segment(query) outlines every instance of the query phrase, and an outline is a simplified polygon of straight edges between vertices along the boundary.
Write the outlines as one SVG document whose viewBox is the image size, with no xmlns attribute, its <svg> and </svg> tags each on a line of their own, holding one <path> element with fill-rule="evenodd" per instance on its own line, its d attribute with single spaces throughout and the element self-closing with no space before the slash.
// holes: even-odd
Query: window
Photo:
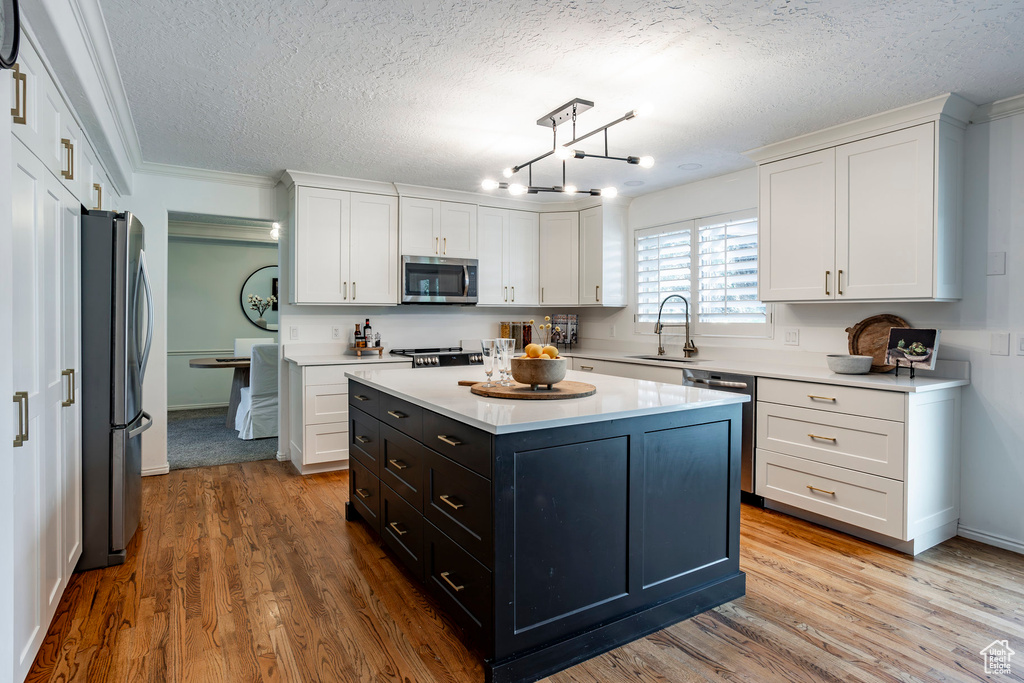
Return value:
<svg viewBox="0 0 1024 683">
<path fill-rule="evenodd" d="M 692 335 L 770 336 L 770 319 L 765 304 L 757 300 L 757 210 L 748 210 L 636 231 L 637 321 L 639 332 L 652 333 L 661 301 L 673 294 L 683 295 L 690 304 Z M 678 299 L 665 304 L 661 322 L 668 324 L 684 324 L 686 307 Z"/>
</svg>

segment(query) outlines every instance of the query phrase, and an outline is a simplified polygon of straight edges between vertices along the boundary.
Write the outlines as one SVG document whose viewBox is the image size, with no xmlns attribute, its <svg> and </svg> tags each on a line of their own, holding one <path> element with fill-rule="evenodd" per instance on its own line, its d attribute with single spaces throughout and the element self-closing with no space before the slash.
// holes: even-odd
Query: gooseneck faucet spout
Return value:
<svg viewBox="0 0 1024 683">
<path fill-rule="evenodd" d="M 690 338 L 690 321 L 689 304 L 687 299 L 681 295 L 675 294 L 666 297 L 661 303 L 659 307 L 655 331 L 658 335 L 658 348 L 657 355 L 661 356 L 666 354 L 662 341 L 662 332 L 665 327 L 679 327 L 684 325 L 676 324 L 665 324 L 661 323 L 662 310 L 667 302 L 672 299 L 677 298 L 683 302 L 685 307 L 685 343 L 683 349 L 684 356 L 688 358 L 693 355 L 697 355 L 698 350 Z"/>
</svg>

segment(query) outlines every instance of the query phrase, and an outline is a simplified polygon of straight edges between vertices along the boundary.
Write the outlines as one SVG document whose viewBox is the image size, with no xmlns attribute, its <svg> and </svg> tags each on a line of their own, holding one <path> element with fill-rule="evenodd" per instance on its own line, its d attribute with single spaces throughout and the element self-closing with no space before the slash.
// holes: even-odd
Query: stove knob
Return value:
<svg viewBox="0 0 1024 683">
<path fill-rule="evenodd" d="M 415 361 L 415 365 L 420 366 L 424 365 L 423 364 L 423 358 L 416 358 Z"/>
<path fill-rule="evenodd" d="M 431 359 L 431 364 L 435 366 L 439 366 L 439 359 L 438 357 L 434 357 L 432 358 Z"/>
</svg>

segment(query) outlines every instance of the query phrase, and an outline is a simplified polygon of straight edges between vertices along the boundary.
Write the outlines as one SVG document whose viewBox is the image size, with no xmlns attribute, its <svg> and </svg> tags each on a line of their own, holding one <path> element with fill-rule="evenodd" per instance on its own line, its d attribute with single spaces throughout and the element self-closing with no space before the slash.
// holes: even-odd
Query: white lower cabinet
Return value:
<svg viewBox="0 0 1024 683">
<path fill-rule="evenodd" d="M 664 367 L 624 362 L 611 361 L 600 359 L 592 359 L 575 356 L 571 358 L 572 369 L 576 371 L 587 372 L 679 385 L 683 383 L 683 370 L 678 368 Z"/>
<path fill-rule="evenodd" d="M 914 555 L 955 535 L 959 511 L 959 461 L 960 388 L 909 393 L 760 378 L 757 385 L 756 466 L 756 493 L 768 500 L 768 505 L 856 535 Z"/>
</svg>

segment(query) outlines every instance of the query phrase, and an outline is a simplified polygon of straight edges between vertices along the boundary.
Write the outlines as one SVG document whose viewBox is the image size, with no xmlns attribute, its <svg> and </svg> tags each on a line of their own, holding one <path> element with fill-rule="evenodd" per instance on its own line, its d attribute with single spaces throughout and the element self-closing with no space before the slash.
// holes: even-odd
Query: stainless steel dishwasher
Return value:
<svg viewBox="0 0 1024 683">
<path fill-rule="evenodd" d="M 750 401 L 742 405 L 741 473 L 741 497 L 743 502 L 763 507 L 765 501 L 755 493 L 754 441 L 755 415 L 755 376 L 716 372 L 708 370 L 684 368 L 684 385 L 745 394 L 750 397 Z"/>
</svg>

